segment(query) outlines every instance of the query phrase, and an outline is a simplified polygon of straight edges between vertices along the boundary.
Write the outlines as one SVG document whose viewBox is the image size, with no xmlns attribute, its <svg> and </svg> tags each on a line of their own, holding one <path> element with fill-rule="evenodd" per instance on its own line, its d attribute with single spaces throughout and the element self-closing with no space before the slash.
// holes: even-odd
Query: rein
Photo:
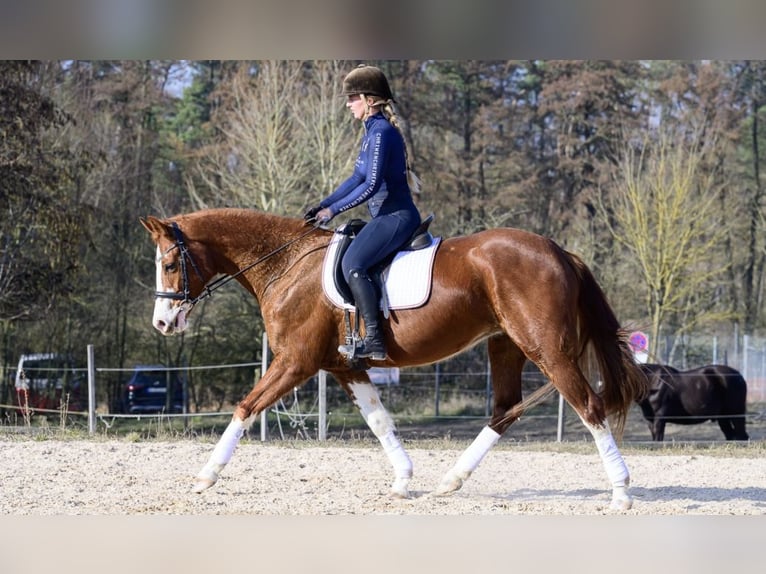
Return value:
<svg viewBox="0 0 766 574">
<path fill-rule="evenodd" d="M 313 225 L 309 230 L 259 258 L 234 274 L 221 277 L 203 287 L 203 292 L 194 299 L 190 299 L 190 290 L 186 260 L 188 260 L 200 281 L 204 281 L 203 277 L 190 252 L 185 242 L 181 231 L 176 222 L 172 222 L 172 227 L 176 240 L 175 244 L 167 250 L 165 254 L 177 248 L 181 252 L 180 260 L 183 284 L 183 293 L 155 291 L 155 297 L 180 300 L 190 309 L 203 299 L 211 296 L 214 291 L 269 258 L 280 252 L 296 242 L 304 238 L 317 229 L 319 225 Z"/>
</svg>

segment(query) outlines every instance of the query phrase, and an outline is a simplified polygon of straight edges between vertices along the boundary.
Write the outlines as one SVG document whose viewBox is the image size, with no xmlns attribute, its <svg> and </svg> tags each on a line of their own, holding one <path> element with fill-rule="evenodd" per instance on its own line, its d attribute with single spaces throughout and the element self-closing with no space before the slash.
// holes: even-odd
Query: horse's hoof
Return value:
<svg viewBox="0 0 766 574">
<path fill-rule="evenodd" d="M 610 505 L 610 510 L 620 511 L 624 511 L 632 509 L 633 500 L 629 498 L 627 499 L 613 499 Z"/>
<path fill-rule="evenodd" d="M 410 498 L 409 488 L 408 487 L 409 479 L 396 479 L 391 488 L 391 497 L 401 499 L 406 499 Z"/>
<path fill-rule="evenodd" d="M 432 498 L 433 497 L 447 497 L 453 495 L 456 491 L 458 489 L 452 490 L 446 490 L 442 488 L 441 489 L 441 486 L 431 493 Z"/>
<path fill-rule="evenodd" d="M 610 506 L 611 510 L 620 511 L 631 510 L 633 503 L 633 498 L 626 492 L 624 488 L 618 488 L 614 490 Z"/>
<path fill-rule="evenodd" d="M 216 481 L 206 478 L 200 478 L 198 477 L 192 489 L 192 493 L 200 493 L 206 490 L 214 485 Z"/>
<path fill-rule="evenodd" d="M 433 493 L 434 496 L 447 496 L 451 495 L 462 487 L 464 480 L 460 477 L 451 473 L 444 477 L 438 487 Z"/>
</svg>

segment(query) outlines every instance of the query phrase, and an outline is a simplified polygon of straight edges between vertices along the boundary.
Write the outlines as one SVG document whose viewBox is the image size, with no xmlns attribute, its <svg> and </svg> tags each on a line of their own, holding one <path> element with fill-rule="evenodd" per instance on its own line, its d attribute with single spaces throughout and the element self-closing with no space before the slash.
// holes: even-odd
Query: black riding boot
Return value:
<svg viewBox="0 0 766 574">
<path fill-rule="evenodd" d="M 367 275 L 354 269 L 349 276 L 348 284 L 354 298 L 356 307 L 364 322 L 365 336 L 355 350 L 349 345 L 340 345 L 339 351 L 348 356 L 352 355 L 356 358 L 370 358 L 374 360 L 385 360 L 386 352 L 383 329 L 379 322 L 379 304 L 375 286 Z"/>
</svg>

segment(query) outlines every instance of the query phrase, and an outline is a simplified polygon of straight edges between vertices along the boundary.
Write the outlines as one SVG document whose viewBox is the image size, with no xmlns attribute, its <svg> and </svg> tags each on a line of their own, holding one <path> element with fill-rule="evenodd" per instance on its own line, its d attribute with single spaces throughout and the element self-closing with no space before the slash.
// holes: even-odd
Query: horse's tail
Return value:
<svg viewBox="0 0 766 574">
<path fill-rule="evenodd" d="M 640 401 L 648 396 L 649 380 L 636 362 L 629 344 L 629 335 L 620 325 L 603 291 L 586 265 L 578 256 L 561 249 L 562 260 L 570 264 L 578 279 L 579 288 L 578 309 L 579 344 L 578 363 L 584 375 L 591 382 L 594 368 L 597 364 L 601 382 L 599 394 L 604 402 L 605 412 L 614 421 L 613 430 L 618 437 L 622 435 L 627 414 L 634 401 Z M 534 406 L 550 397 L 557 390 L 552 381 L 548 382 L 509 410 L 500 423 L 512 421 Z"/>
<path fill-rule="evenodd" d="M 629 343 L 629 335 L 620 325 L 603 291 L 595 279 L 591 271 L 577 255 L 565 252 L 579 279 L 580 289 L 578 304 L 579 325 L 581 345 L 580 354 L 580 367 L 588 377 L 593 367 L 591 357 L 595 358 L 601 382 L 599 393 L 604 403 L 605 411 L 613 420 L 615 434 L 621 437 L 628 412 L 634 402 L 643 399 L 648 393 L 648 380 L 636 362 Z"/>
</svg>

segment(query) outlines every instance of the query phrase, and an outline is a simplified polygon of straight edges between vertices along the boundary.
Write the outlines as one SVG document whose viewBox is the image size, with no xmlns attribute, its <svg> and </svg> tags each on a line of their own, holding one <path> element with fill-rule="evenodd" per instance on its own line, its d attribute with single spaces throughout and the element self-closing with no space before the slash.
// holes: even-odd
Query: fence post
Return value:
<svg viewBox="0 0 766 574">
<path fill-rule="evenodd" d="M 749 367 L 748 363 L 749 345 L 749 335 L 743 335 L 742 362 L 741 371 L 746 380 L 749 376 Z"/>
<path fill-rule="evenodd" d="M 268 351 L 269 351 L 267 334 L 264 329 L 262 343 L 262 357 L 261 380 L 265 374 L 268 367 Z M 264 442 L 268 440 L 268 426 L 267 419 L 268 409 L 264 409 L 261 413 L 260 422 L 260 431 L 261 441 Z M 261 384 L 260 380 L 257 384 Z"/>
<path fill-rule="evenodd" d="M 88 430 L 91 435 L 95 433 L 96 423 L 95 413 L 96 409 L 95 376 L 94 349 L 92 344 L 87 344 L 87 351 L 88 377 Z"/>
<path fill-rule="evenodd" d="M 760 401 L 758 402 L 763 402 L 763 392 L 764 388 L 763 384 L 764 378 L 766 375 L 766 345 L 762 345 L 761 354 L 761 363 L 758 378 L 758 385 L 760 392 Z"/>
<path fill-rule="evenodd" d="M 487 362 L 486 381 L 486 393 L 485 412 L 485 416 L 489 416 L 492 412 L 492 405 L 491 401 L 492 391 L 492 381 L 491 366 L 488 358 Z"/>
<path fill-rule="evenodd" d="M 438 417 L 439 415 L 440 386 L 440 363 L 437 362 L 435 365 L 435 414 L 434 416 Z"/>
<path fill-rule="evenodd" d="M 565 405 L 563 395 L 559 392 L 558 416 L 557 431 L 557 442 L 562 442 L 563 437 L 564 423 L 564 407 Z"/>
<path fill-rule="evenodd" d="M 326 371 L 320 370 L 318 374 L 318 427 L 318 440 L 323 441 L 327 440 L 327 399 L 326 395 L 327 375 Z"/>
<path fill-rule="evenodd" d="M 181 379 L 182 387 L 182 408 L 184 429 L 185 433 L 189 428 L 189 393 L 188 389 L 189 375 L 189 365 L 185 354 L 182 358 L 182 362 L 185 368 L 182 378 L 179 375 L 178 379 Z"/>
</svg>

